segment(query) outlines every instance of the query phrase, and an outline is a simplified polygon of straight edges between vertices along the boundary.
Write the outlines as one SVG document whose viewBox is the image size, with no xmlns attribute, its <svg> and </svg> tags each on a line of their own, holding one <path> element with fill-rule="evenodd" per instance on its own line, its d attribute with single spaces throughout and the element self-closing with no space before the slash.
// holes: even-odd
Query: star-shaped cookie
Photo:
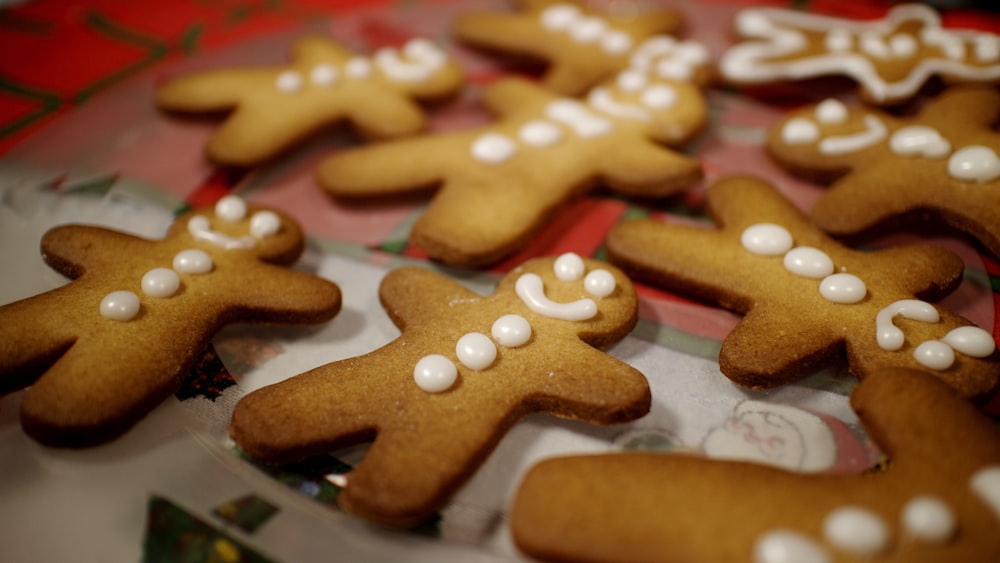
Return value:
<svg viewBox="0 0 1000 563">
<path fill-rule="evenodd" d="M 901 117 L 862 106 L 849 107 L 834 98 L 792 113 L 773 125 L 769 133 L 767 148 L 774 159 L 794 173 L 809 179 L 832 184 L 810 212 L 815 223 L 827 232 L 838 236 L 863 234 L 896 223 L 921 224 L 930 216 L 976 238 L 994 257 L 1000 257 L 1000 137 L 993 127 L 1000 116 L 1000 93 L 995 88 L 979 86 L 955 86 L 931 100 L 914 116 Z"/>
<path fill-rule="evenodd" d="M 894 105 L 910 99 L 932 78 L 939 77 L 949 83 L 969 82 L 996 83 L 1000 80 L 1000 36 L 982 31 L 943 29 L 938 14 L 930 7 L 917 2 L 893 6 L 882 20 L 860 21 L 815 14 L 800 10 L 771 8 L 750 8 L 737 13 L 734 27 L 741 40 L 722 54 L 719 65 L 723 79 L 736 85 L 754 85 L 801 80 L 825 76 L 846 76 L 859 83 L 861 96 L 868 102 L 881 105 Z"/>
<path fill-rule="evenodd" d="M 707 207 L 719 228 L 710 229 L 653 220 L 623 222 L 610 232 L 607 242 L 609 258 L 633 277 L 713 302 L 746 316 L 723 341 L 718 362 L 723 373 L 740 385 L 760 390 L 786 383 L 846 356 L 848 368 L 861 379 L 883 367 L 901 366 L 929 370 L 968 397 L 983 399 L 998 385 L 1000 361 L 992 335 L 952 312 L 929 303 L 954 290 L 962 279 L 963 262 L 944 248 L 928 245 L 897 247 L 868 252 L 850 249 L 831 239 L 765 181 L 747 176 L 732 176 L 719 181 L 707 189 Z"/>
</svg>

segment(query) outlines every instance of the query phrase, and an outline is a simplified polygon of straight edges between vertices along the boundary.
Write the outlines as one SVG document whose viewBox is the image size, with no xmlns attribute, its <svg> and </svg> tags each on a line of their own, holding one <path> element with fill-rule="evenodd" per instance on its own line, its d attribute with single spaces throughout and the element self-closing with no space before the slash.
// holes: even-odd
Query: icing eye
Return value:
<svg viewBox="0 0 1000 563">
<path fill-rule="evenodd" d="M 571 253 L 567 253 L 558 257 L 555 262 L 553 268 L 557 278 L 564 281 L 574 281 L 582 278 L 585 270 L 585 266 L 583 260 L 577 254 Z"/>
<path fill-rule="evenodd" d="M 584 286 L 587 292 L 591 295 L 598 298 L 606 297 L 615 291 L 616 286 L 616 282 L 614 277 L 608 270 L 600 269 L 591 272 L 587 275 L 584 281 Z"/>
<path fill-rule="evenodd" d="M 643 105 L 653 109 L 659 110 L 666 109 L 674 105 L 677 100 L 677 94 L 674 89 L 666 85 L 661 84 L 652 86 L 643 91 L 641 98 Z"/>
<path fill-rule="evenodd" d="M 277 214 L 271 211 L 265 210 L 256 213 L 252 216 L 250 226 L 250 232 L 255 238 L 259 239 L 275 235 L 280 231 L 281 225 L 281 219 Z"/>
<path fill-rule="evenodd" d="M 645 87 L 648 81 L 646 76 L 643 72 L 633 69 L 628 69 L 618 74 L 617 81 L 617 85 L 619 89 L 625 92 L 636 92 Z"/>
<path fill-rule="evenodd" d="M 834 99 L 827 99 L 819 104 L 816 108 L 816 117 L 821 123 L 830 124 L 835 124 L 844 122 L 847 118 L 848 111 L 846 106 L 838 100 Z"/>
<path fill-rule="evenodd" d="M 581 14 L 580 10 L 576 7 L 568 4 L 558 4 L 545 9 L 541 14 L 541 21 L 544 27 L 551 30 L 559 30 L 566 29 L 580 18 Z"/>
<path fill-rule="evenodd" d="M 246 216 L 247 208 L 245 201 L 237 195 L 229 195 L 222 198 L 216 203 L 215 212 L 218 217 L 229 222 L 235 222 L 243 220 Z"/>
<path fill-rule="evenodd" d="M 784 126 L 781 133 L 783 142 L 790 144 L 799 144 L 812 143 L 819 139 L 820 132 L 817 126 L 810 120 L 803 118 L 795 118 L 788 121 Z"/>
</svg>

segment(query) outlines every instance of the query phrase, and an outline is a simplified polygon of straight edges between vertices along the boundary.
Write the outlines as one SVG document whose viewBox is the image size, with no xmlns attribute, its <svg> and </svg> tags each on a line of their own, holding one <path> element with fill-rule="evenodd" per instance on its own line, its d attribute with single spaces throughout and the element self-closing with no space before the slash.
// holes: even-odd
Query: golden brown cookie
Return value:
<svg viewBox="0 0 1000 563">
<path fill-rule="evenodd" d="M 739 41 L 725 52 L 720 60 L 719 69 L 723 79 L 731 84 L 747 86 L 795 81 L 826 76 L 845 76 L 859 83 L 861 97 L 867 102 L 883 105 L 897 104 L 914 97 L 929 80 L 938 77 L 949 83 L 970 82 L 1000 83 L 1000 36 L 981 31 L 945 29 L 933 8 L 919 2 L 893 6 L 882 19 L 862 21 L 814 14 L 799 10 L 771 8 L 749 8 L 737 13 L 734 25 Z"/>
<path fill-rule="evenodd" d="M 0 393 L 26 388 L 21 406 L 21 421 L 25 432 L 43 443 L 60 446 L 84 446 L 112 439 L 125 431 L 176 390 L 217 331 L 225 324 L 236 322 L 273 323 L 319 323 L 330 319 L 340 310 L 341 298 L 338 287 L 325 279 L 284 267 L 296 261 L 303 249 L 303 234 L 294 219 L 276 211 L 248 206 L 237 196 L 226 196 L 212 209 L 196 210 L 179 217 L 162 240 L 148 240 L 103 228 L 78 225 L 59 226 L 47 232 L 41 241 L 45 262 L 74 281 L 54 290 L 0 307 Z"/>
<path fill-rule="evenodd" d="M 482 296 L 444 276 L 412 266 L 390 272 L 380 286 L 380 298 L 389 316 L 401 330 L 401 337 L 366 355 L 327 364 L 245 396 L 236 406 L 230 432 L 237 445 L 250 455 L 263 461 L 283 462 L 331 452 L 339 448 L 374 440 L 361 462 L 344 477 L 338 503 L 346 510 L 376 522 L 401 527 L 419 524 L 445 505 L 452 494 L 471 476 L 510 427 L 524 415 L 537 411 L 599 424 L 626 422 L 644 415 L 651 405 L 650 391 L 642 373 L 598 349 L 623 339 L 637 321 L 637 302 L 633 286 L 619 270 L 599 262 L 568 253 L 558 258 L 533 259 L 509 273 L 491 296 Z"/>
<path fill-rule="evenodd" d="M 714 460 L 686 455 L 624 454 L 546 459 L 530 469 L 520 486 L 509 517 L 515 542 L 527 555 L 549 561 L 712 561 L 768 563 L 993 561 L 1000 553 L 1000 433 L 994 422 L 929 373 L 901 368 L 877 369 L 857 386 L 851 397 L 852 406 L 872 438 L 889 458 L 884 470 L 860 475 L 804 474 L 752 463 Z"/>
<path fill-rule="evenodd" d="M 268 160 L 323 128 L 345 120 L 350 121 L 363 135 L 374 138 L 385 138 L 413 134 L 425 127 L 424 110 L 414 101 L 440 98 L 456 91 L 464 80 L 461 70 L 447 54 L 428 40 L 419 38 L 411 40 L 400 49 L 384 47 L 369 57 L 355 54 L 334 41 L 320 36 L 308 36 L 296 41 L 290 64 L 273 67 L 233 68 L 199 71 L 169 79 L 157 89 L 156 100 L 159 107 L 171 111 L 206 114 L 231 112 L 209 141 L 205 151 L 211 160 L 223 165 L 252 166 Z"/>
<path fill-rule="evenodd" d="M 618 14 L 594 10 L 581 2 L 562 0 L 522 0 L 517 12 L 473 12 L 460 16 L 453 27 L 453 32 L 457 38 L 475 46 L 508 54 L 524 56 L 547 63 L 548 67 L 542 83 L 563 95 L 579 95 L 628 66 L 630 56 L 641 43 L 652 37 L 677 31 L 682 25 L 682 16 L 672 9 L 627 7 Z"/>
<path fill-rule="evenodd" d="M 721 372 L 740 385 L 760 390 L 786 383 L 846 357 L 849 369 L 861 379 L 881 368 L 899 366 L 929 370 L 968 397 L 984 399 L 996 388 L 1000 374 L 1000 357 L 991 334 L 956 314 L 930 303 L 954 290 L 962 279 L 963 263 L 954 253 L 933 245 L 908 246 L 868 252 L 846 248 L 822 232 L 769 184 L 753 177 L 735 176 L 720 180 L 707 189 L 707 208 L 718 226 L 718 230 L 651 220 L 626 221 L 612 230 L 606 242 L 610 260 L 635 278 L 703 299 L 746 315 L 722 343 L 719 359 Z"/>
<path fill-rule="evenodd" d="M 336 153 L 321 163 L 317 173 L 320 185 L 335 197 L 352 198 L 395 195 L 439 187 L 428 207 L 412 228 L 409 239 L 433 258 L 448 263 L 475 266 L 491 264 L 521 248 L 561 205 L 601 182 L 622 195 L 650 198 L 674 195 L 702 177 L 699 162 L 668 148 L 689 141 L 706 124 L 707 112 L 702 92 L 690 83 L 663 77 L 658 65 L 625 69 L 617 78 L 593 88 L 584 100 L 565 98 L 522 78 L 506 78 L 493 83 L 484 93 L 484 104 L 499 117 L 495 122 L 476 129 L 395 140 Z M 688 64 L 675 49 L 658 52 L 657 60 Z"/>
<path fill-rule="evenodd" d="M 841 236 L 863 234 L 897 223 L 924 225 L 932 217 L 976 238 L 995 256 L 1000 258 L 1000 136 L 992 129 L 1000 115 L 1000 93 L 992 86 L 955 86 L 929 101 L 916 115 L 901 117 L 861 106 L 848 106 L 834 99 L 793 112 L 772 126 L 766 147 L 774 159 L 795 174 L 819 182 L 832 183 L 811 211 L 812 220 L 828 233 Z"/>
</svg>

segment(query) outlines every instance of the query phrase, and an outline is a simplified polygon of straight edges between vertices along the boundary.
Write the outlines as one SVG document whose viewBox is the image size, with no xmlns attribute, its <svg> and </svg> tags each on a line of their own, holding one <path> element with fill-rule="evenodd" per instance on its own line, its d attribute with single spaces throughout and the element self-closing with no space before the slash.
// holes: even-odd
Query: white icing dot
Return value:
<svg viewBox="0 0 1000 563">
<path fill-rule="evenodd" d="M 755 543 L 753 550 L 753 559 L 755 563 L 829 563 L 830 558 L 823 548 L 808 538 L 799 533 L 789 530 L 774 530 L 760 537 Z"/>
<path fill-rule="evenodd" d="M 127 321 L 132 319 L 138 314 L 140 307 L 140 301 L 138 296 L 134 292 L 121 290 L 110 293 L 104 297 L 100 304 L 100 312 L 103 317 L 114 320 L 123 321 Z"/>
<path fill-rule="evenodd" d="M 215 214 L 220 218 L 229 222 L 237 222 L 242 220 L 246 217 L 247 207 L 245 202 L 241 197 L 234 195 L 227 195 L 222 198 L 216 203 L 215 210 Z"/>
<path fill-rule="evenodd" d="M 593 42 L 600 39 L 607 29 L 607 24 L 603 19 L 593 16 L 587 16 L 573 23 L 569 30 L 570 35 L 574 40 L 585 43 Z"/>
<path fill-rule="evenodd" d="M 627 52 L 631 48 L 633 43 L 632 38 L 626 33 L 618 30 L 614 30 L 602 35 L 600 42 L 604 51 L 611 54 L 619 54 Z"/>
<path fill-rule="evenodd" d="M 888 547 L 890 539 L 889 531 L 886 525 L 879 516 L 863 508 L 850 506 L 840 508 L 828 514 L 823 523 L 823 531 L 825 539 L 831 544 L 840 549 L 859 555 L 875 555 L 882 552 Z"/>
<path fill-rule="evenodd" d="M 565 281 L 574 281 L 582 278 L 585 270 L 585 265 L 581 257 L 574 253 L 565 253 L 560 256 L 554 261 L 553 268 L 554 273 L 558 279 Z"/>
<path fill-rule="evenodd" d="M 890 148 L 894 153 L 905 156 L 921 156 L 929 158 L 942 158 L 952 151 L 950 143 L 939 134 L 938 130 L 925 126 L 906 126 L 894 132 L 889 141 Z"/>
<path fill-rule="evenodd" d="M 749 227 L 742 233 L 741 241 L 744 248 L 754 254 L 766 256 L 777 256 L 782 255 L 792 248 L 793 244 L 792 236 L 788 230 L 779 225 L 771 223 L 759 223 Z"/>
<path fill-rule="evenodd" d="M 904 530 L 917 539 L 929 543 L 942 543 L 953 537 L 957 526 L 953 512 L 944 502 L 937 498 L 928 496 L 921 496 L 911 500 L 903 507 L 902 520 Z"/>
<path fill-rule="evenodd" d="M 625 92 L 637 92 L 646 86 L 648 80 L 645 74 L 635 69 L 628 69 L 619 73 L 616 80 L 618 88 Z"/>
<path fill-rule="evenodd" d="M 471 153 L 474 159 L 482 162 L 491 163 L 498 163 L 507 160 L 516 154 L 517 150 L 515 142 L 505 135 L 494 133 L 486 133 L 475 140 L 471 148 Z"/>
<path fill-rule="evenodd" d="M 615 291 L 616 285 L 616 281 L 612 273 L 603 269 L 598 269 L 587 274 L 584 280 L 584 286 L 587 292 L 591 295 L 598 298 L 606 297 Z"/>
<path fill-rule="evenodd" d="M 534 120 L 523 125 L 518 132 L 518 138 L 525 143 L 536 146 L 547 146 L 559 141 L 562 136 L 562 132 L 559 127 L 549 122 L 542 120 Z"/>
<path fill-rule="evenodd" d="M 962 326 L 954 329 L 947 333 L 941 340 L 956 350 L 964 354 L 972 357 L 981 358 L 988 356 L 995 350 L 996 344 L 991 334 L 981 328 L 974 326 Z"/>
<path fill-rule="evenodd" d="M 457 378 L 457 368 L 447 357 L 437 354 L 432 354 L 422 358 L 417 363 L 414 369 L 414 379 L 416 383 L 422 390 L 432 393 L 445 391 L 453 385 Z"/>
<path fill-rule="evenodd" d="M 954 350 L 950 346 L 943 342 L 938 340 L 928 340 L 920 344 L 914 349 L 913 356 L 916 361 L 922 365 L 931 369 L 938 370 L 945 370 L 952 366 L 955 360 Z"/>
<path fill-rule="evenodd" d="M 154 268 L 144 274 L 141 280 L 141 287 L 144 294 L 154 297 L 163 298 L 169 297 L 175 294 L 180 286 L 180 280 L 176 272 L 168 268 Z"/>
<path fill-rule="evenodd" d="M 690 80 L 692 76 L 692 68 L 690 64 L 680 59 L 671 58 L 659 61 L 656 65 L 656 73 L 659 77 L 671 80 L 684 81 Z"/>
<path fill-rule="evenodd" d="M 272 211 L 266 210 L 256 212 L 252 217 L 249 228 L 251 235 L 258 239 L 262 239 L 277 234 L 281 228 L 281 220 L 279 216 Z"/>
<path fill-rule="evenodd" d="M 974 40 L 974 49 L 977 60 L 984 63 L 995 63 L 1000 56 L 1000 38 L 992 34 L 978 34 Z"/>
<path fill-rule="evenodd" d="M 191 274 L 204 274 L 212 271 L 214 265 L 211 256 L 199 249 L 188 249 L 180 252 L 174 257 L 172 265 L 173 269 L 180 273 Z"/>
<path fill-rule="evenodd" d="M 677 102 L 677 92 L 669 86 L 664 84 L 649 86 L 641 93 L 641 100 L 644 105 L 652 109 L 660 110 L 670 108 Z"/>
<path fill-rule="evenodd" d="M 280 92 L 293 93 L 299 91 L 302 87 L 303 83 L 302 76 L 297 71 L 290 70 L 279 73 L 275 85 Z"/>
<path fill-rule="evenodd" d="M 514 314 L 509 314 L 503 316 L 496 320 L 492 326 L 491 333 L 494 340 L 502 346 L 510 348 L 518 347 L 528 342 L 532 334 L 532 330 L 530 324 L 524 317 Z"/>
<path fill-rule="evenodd" d="M 993 512 L 996 517 L 1000 520 L 1000 466 L 990 466 L 978 470 L 972 477 L 970 483 L 970 487 L 973 491 Z"/>
<path fill-rule="evenodd" d="M 820 250 L 815 248 L 802 246 L 791 249 L 784 255 L 784 266 L 791 272 L 804 277 L 819 279 L 826 277 L 833 273 L 834 269 L 834 264 L 827 254 Z"/>
<path fill-rule="evenodd" d="M 820 133 L 818 126 L 813 122 L 804 118 L 794 118 L 785 123 L 782 129 L 782 141 L 788 144 L 801 144 L 812 143 L 819 139 Z"/>
<path fill-rule="evenodd" d="M 335 67 L 329 64 L 318 64 L 310 71 L 310 81 L 314 84 L 324 86 L 332 84 L 337 80 L 337 71 Z"/>
<path fill-rule="evenodd" d="M 359 56 L 352 57 L 345 65 L 344 70 L 345 74 L 350 78 L 358 80 L 368 78 L 372 72 L 372 67 L 371 63 L 367 58 Z"/>
<path fill-rule="evenodd" d="M 913 56 L 918 51 L 918 44 L 916 40 L 912 35 L 906 33 L 902 33 L 893 36 L 890 40 L 889 45 L 891 52 L 895 57 L 906 58 Z"/>
<path fill-rule="evenodd" d="M 815 112 L 817 118 L 819 122 L 827 124 L 836 124 L 844 122 L 847 119 L 848 111 L 845 105 L 838 100 L 830 98 L 817 105 Z"/>
<path fill-rule="evenodd" d="M 584 105 L 577 101 L 565 98 L 561 98 L 552 102 L 546 106 L 546 115 L 550 118 L 566 125 L 573 129 L 576 134 L 584 138 L 592 138 L 610 133 L 613 128 L 611 122 L 591 113 Z"/>
<path fill-rule="evenodd" d="M 578 7 L 567 4 L 558 4 L 545 9 L 540 15 L 540 20 L 543 26 L 547 29 L 555 31 L 566 29 L 575 21 L 580 17 L 581 13 Z"/>
<path fill-rule="evenodd" d="M 835 53 L 850 50 L 853 44 L 853 37 L 849 30 L 839 28 L 835 28 L 828 31 L 825 40 L 825 45 L 828 50 Z"/>
<path fill-rule="evenodd" d="M 994 151 L 988 147 L 979 145 L 972 145 L 958 150 L 949 158 L 948 169 L 949 173 L 955 178 L 966 181 L 989 182 L 1000 177 L 1000 159 Z"/>
<path fill-rule="evenodd" d="M 486 335 L 476 332 L 472 332 L 462 336 L 456 345 L 456 354 L 460 362 L 467 367 L 474 370 L 482 370 L 490 366 L 496 358 L 497 352 L 496 346 L 493 343 Z"/>
<path fill-rule="evenodd" d="M 866 297 L 867 291 L 865 283 L 859 278 L 851 274 L 843 273 L 837 273 L 826 277 L 821 281 L 819 290 L 822 296 L 828 300 L 835 303 L 848 304 L 858 303 Z"/>
</svg>

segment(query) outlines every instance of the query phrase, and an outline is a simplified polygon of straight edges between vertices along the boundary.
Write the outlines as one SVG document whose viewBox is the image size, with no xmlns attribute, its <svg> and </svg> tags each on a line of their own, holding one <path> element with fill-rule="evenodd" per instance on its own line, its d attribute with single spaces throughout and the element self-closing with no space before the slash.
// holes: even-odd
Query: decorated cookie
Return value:
<svg viewBox="0 0 1000 563">
<path fill-rule="evenodd" d="M 902 118 L 864 107 L 849 107 L 834 99 L 794 112 L 771 127 L 767 147 L 773 158 L 796 174 L 818 182 L 832 182 L 831 189 L 822 196 L 811 212 L 813 221 L 821 228 L 834 235 L 857 235 L 900 222 L 924 222 L 929 215 L 973 236 L 995 256 L 1000 257 L 1000 135 L 992 128 L 1000 114 L 1000 93 L 994 87 L 964 86 L 949 89 L 926 104 L 917 115 Z"/>
<path fill-rule="evenodd" d="M 620 14 L 595 12 L 581 2 L 544 0 L 522 0 L 520 12 L 472 12 L 458 18 L 453 28 L 456 37 L 473 45 L 509 54 L 521 55 L 548 63 L 548 68 L 543 80 L 545 85 L 562 94 L 578 95 L 627 67 L 630 55 L 639 44 L 652 37 L 677 31 L 682 23 L 681 14 L 669 9 L 649 9 L 637 14 L 638 6 L 623 10 Z"/>
<path fill-rule="evenodd" d="M 986 32 L 943 29 L 937 12 L 925 4 L 913 3 L 892 7 L 883 19 L 871 21 L 856 21 L 786 9 L 752 8 L 739 12 L 734 23 L 740 41 L 723 54 L 719 64 L 722 78 L 731 83 L 745 86 L 795 81 L 826 76 L 846 76 L 859 83 L 861 96 L 868 102 L 887 105 L 910 100 L 931 78 L 938 77 L 950 83 L 965 82 L 1000 83 L 1000 37 Z"/>
<path fill-rule="evenodd" d="M 231 112 L 205 148 L 210 159 L 222 165 L 249 166 L 268 160 L 314 133 L 337 122 L 348 120 L 365 136 L 376 138 L 396 137 L 417 132 L 425 126 L 424 110 L 413 101 L 443 97 L 456 91 L 462 82 L 461 70 L 442 50 L 426 39 L 412 39 L 400 49 L 385 47 L 368 57 L 355 54 L 330 39 L 310 35 L 295 43 L 292 61 L 284 66 L 253 68 L 234 68 L 200 71 L 170 79 L 157 89 L 157 104 L 165 110 L 192 113 Z"/>
<path fill-rule="evenodd" d="M 607 247 L 610 259 L 634 277 L 722 305 L 746 316 L 723 341 L 718 363 L 723 373 L 740 385 L 760 390 L 789 382 L 835 361 L 845 352 L 849 369 L 862 379 L 882 367 L 900 366 L 929 370 L 968 397 L 986 398 L 1000 379 L 1000 359 L 992 335 L 963 318 L 930 302 L 950 293 L 960 283 L 964 265 L 956 255 L 938 246 L 920 245 L 865 252 L 846 248 L 827 236 L 770 185 L 753 177 L 736 176 L 722 179 L 707 189 L 707 203 L 718 230 L 647 219 L 624 222 L 610 232 Z"/>
<path fill-rule="evenodd" d="M 512 77 L 493 83 L 484 93 L 484 103 L 499 116 L 496 122 L 470 131 L 450 132 L 390 141 L 337 153 L 322 162 L 317 173 L 321 187 L 338 197 L 387 196 L 439 187 L 437 193 L 410 233 L 410 240 L 435 259 L 449 263 L 477 266 L 492 263 L 522 247 L 559 206 L 600 182 L 625 196 L 662 197 L 676 194 L 702 177 L 699 162 L 663 146 L 682 144 L 694 136 L 706 122 L 706 105 L 701 91 L 690 83 L 662 77 L 657 64 L 645 67 L 632 67 L 591 90 L 584 100 L 561 97 L 526 80 Z M 660 52 L 656 60 L 686 60 L 676 49 Z"/>
<path fill-rule="evenodd" d="M 515 500 L 509 517 L 516 545 L 535 558 L 557 561 L 713 561 L 769 563 L 993 561 L 1000 552 L 1000 430 L 952 389 L 927 373 L 901 368 L 877 370 L 859 384 L 850 400 L 870 435 L 890 459 L 883 470 L 865 474 L 805 474 L 744 462 L 730 462 L 683 455 L 624 454 L 546 459 L 528 471 Z"/>
<path fill-rule="evenodd" d="M 331 319 L 339 310 L 341 302 L 338 286 L 315 276 L 283 267 L 295 261 L 303 250 L 303 233 L 292 219 L 276 211 L 248 206 L 237 196 L 226 196 L 212 209 L 193 211 L 178 218 L 163 240 L 153 241 L 98 227 L 74 225 L 56 227 L 45 234 L 40 247 L 48 264 L 74 281 L 54 290 L 0 307 L 0 393 L 26 388 L 21 405 L 22 426 L 28 434 L 47 445 L 84 446 L 112 439 L 125 431 L 176 390 L 222 325 L 235 322 L 316 323 Z"/>
<path fill-rule="evenodd" d="M 637 299 L 630 281 L 614 267 L 568 253 L 558 258 L 533 259 L 509 273 L 491 296 L 482 296 L 453 281 L 423 268 L 411 267 L 391 271 L 380 286 L 380 298 L 389 316 L 401 330 L 401 337 L 366 355 L 328 364 L 249 394 L 236 405 L 230 433 L 240 449 L 263 461 L 284 462 L 326 453 L 358 443 L 374 441 L 358 466 L 335 481 L 344 486 L 337 499 L 343 509 L 382 524 L 405 527 L 418 524 L 440 509 L 465 480 L 469 478 L 511 426 L 524 415 L 538 411 L 599 424 L 626 422 L 647 413 L 652 398 L 644 376 L 632 367 L 598 350 L 623 338 L 637 322 Z"/>
</svg>

